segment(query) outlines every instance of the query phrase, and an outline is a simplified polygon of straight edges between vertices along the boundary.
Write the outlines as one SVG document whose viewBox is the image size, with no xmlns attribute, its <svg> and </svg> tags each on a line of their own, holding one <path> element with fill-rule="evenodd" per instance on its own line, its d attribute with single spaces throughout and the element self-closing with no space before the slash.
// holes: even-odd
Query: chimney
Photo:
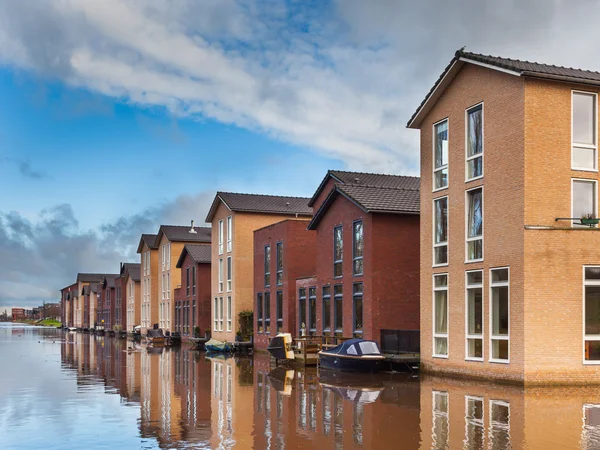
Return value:
<svg viewBox="0 0 600 450">
<path fill-rule="evenodd" d="M 190 228 L 189 233 L 193 234 L 197 234 L 197 231 L 195 231 L 194 226 L 194 220 L 191 220 L 191 230 Z"/>
</svg>

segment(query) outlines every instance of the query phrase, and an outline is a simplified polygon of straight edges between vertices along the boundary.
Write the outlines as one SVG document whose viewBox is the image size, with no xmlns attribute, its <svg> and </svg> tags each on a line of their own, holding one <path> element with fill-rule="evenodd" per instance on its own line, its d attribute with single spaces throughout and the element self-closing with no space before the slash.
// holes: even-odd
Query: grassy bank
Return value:
<svg viewBox="0 0 600 450">
<path fill-rule="evenodd" d="M 57 327 L 61 326 L 61 322 L 53 319 L 46 319 L 42 320 L 24 320 L 23 323 L 29 323 L 27 324 L 42 326 Z"/>
</svg>

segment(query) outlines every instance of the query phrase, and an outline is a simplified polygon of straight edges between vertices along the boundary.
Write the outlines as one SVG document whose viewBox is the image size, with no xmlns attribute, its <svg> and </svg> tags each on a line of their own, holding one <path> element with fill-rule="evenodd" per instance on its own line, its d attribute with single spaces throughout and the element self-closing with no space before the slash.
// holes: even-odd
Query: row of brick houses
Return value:
<svg viewBox="0 0 600 450">
<path fill-rule="evenodd" d="M 146 329 L 157 323 L 161 328 L 189 334 L 192 326 L 208 327 L 216 339 L 233 341 L 238 330 L 238 314 L 245 309 L 254 311 L 254 344 L 262 349 L 279 330 L 298 335 L 360 337 L 376 340 L 385 347 L 403 333 L 420 332 L 421 367 L 424 371 L 498 379 L 525 384 L 586 382 L 600 375 L 600 273 L 598 213 L 598 97 L 600 73 L 458 51 L 406 125 L 420 131 L 420 178 L 330 170 L 311 198 L 286 197 L 218 192 L 206 219 L 211 228 L 161 227 L 157 235 L 142 235 L 138 252 L 141 256 L 141 290 L 139 323 Z M 78 327 L 104 320 L 105 325 L 130 327 L 137 319 L 135 306 L 130 317 L 119 313 L 124 298 L 112 290 L 123 286 L 122 275 L 79 275 L 76 283 L 62 290 L 64 322 Z"/>
</svg>

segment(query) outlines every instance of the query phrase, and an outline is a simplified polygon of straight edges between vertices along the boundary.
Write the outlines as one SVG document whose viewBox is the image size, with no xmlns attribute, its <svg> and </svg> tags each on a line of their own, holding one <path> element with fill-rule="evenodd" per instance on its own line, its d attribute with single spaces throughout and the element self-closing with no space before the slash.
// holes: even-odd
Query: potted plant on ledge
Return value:
<svg viewBox="0 0 600 450">
<path fill-rule="evenodd" d="M 596 215 L 592 213 L 588 213 L 583 215 L 580 219 L 581 226 L 582 225 L 586 225 L 590 227 L 593 227 L 599 223 L 600 219 L 595 216 Z"/>
<path fill-rule="evenodd" d="M 242 335 L 241 331 L 237 331 L 236 334 L 235 341 L 238 342 L 242 342 Z"/>
</svg>

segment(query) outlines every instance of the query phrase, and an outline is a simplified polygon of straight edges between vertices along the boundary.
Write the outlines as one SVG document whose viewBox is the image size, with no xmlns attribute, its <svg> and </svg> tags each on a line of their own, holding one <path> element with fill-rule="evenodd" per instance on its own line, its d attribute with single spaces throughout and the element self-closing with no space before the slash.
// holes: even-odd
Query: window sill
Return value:
<svg viewBox="0 0 600 450">
<path fill-rule="evenodd" d="M 433 268 L 448 267 L 449 263 L 445 263 L 443 264 L 436 264 L 432 265 L 432 269 Z"/>
<path fill-rule="evenodd" d="M 595 366 L 600 365 L 600 360 L 596 361 L 590 360 L 592 361 L 583 360 L 583 365 L 588 366 Z"/>
<path fill-rule="evenodd" d="M 597 173 L 598 171 L 598 169 L 597 168 L 593 169 L 587 168 L 582 168 L 572 167 L 571 170 L 575 171 L 590 172 Z"/>
<path fill-rule="evenodd" d="M 432 356 L 433 358 L 442 359 L 448 359 L 448 355 L 439 355 L 433 354 Z"/>
<path fill-rule="evenodd" d="M 466 356 L 465 361 L 474 362 L 484 362 L 484 358 L 467 357 Z"/>
<path fill-rule="evenodd" d="M 483 262 L 484 260 L 482 257 L 481 259 L 471 260 L 465 260 L 464 264 L 468 264 L 479 263 Z"/>
<path fill-rule="evenodd" d="M 441 191 L 446 190 L 448 189 L 448 185 L 446 185 L 446 186 L 438 188 L 432 190 L 432 193 L 436 193 Z"/>
<path fill-rule="evenodd" d="M 480 176 L 468 179 L 465 179 L 465 183 L 469 183 L 475 181 L 482 180 L 484 177 L 484 175 L 482 175 Z"/>
<path fill-rule="evenodd" d="M 510 362 L 510 360 L 496 359 L 490 359 L 487 361 L 491 363 L 504 364 L 509 364 Z"/>
</svg>

